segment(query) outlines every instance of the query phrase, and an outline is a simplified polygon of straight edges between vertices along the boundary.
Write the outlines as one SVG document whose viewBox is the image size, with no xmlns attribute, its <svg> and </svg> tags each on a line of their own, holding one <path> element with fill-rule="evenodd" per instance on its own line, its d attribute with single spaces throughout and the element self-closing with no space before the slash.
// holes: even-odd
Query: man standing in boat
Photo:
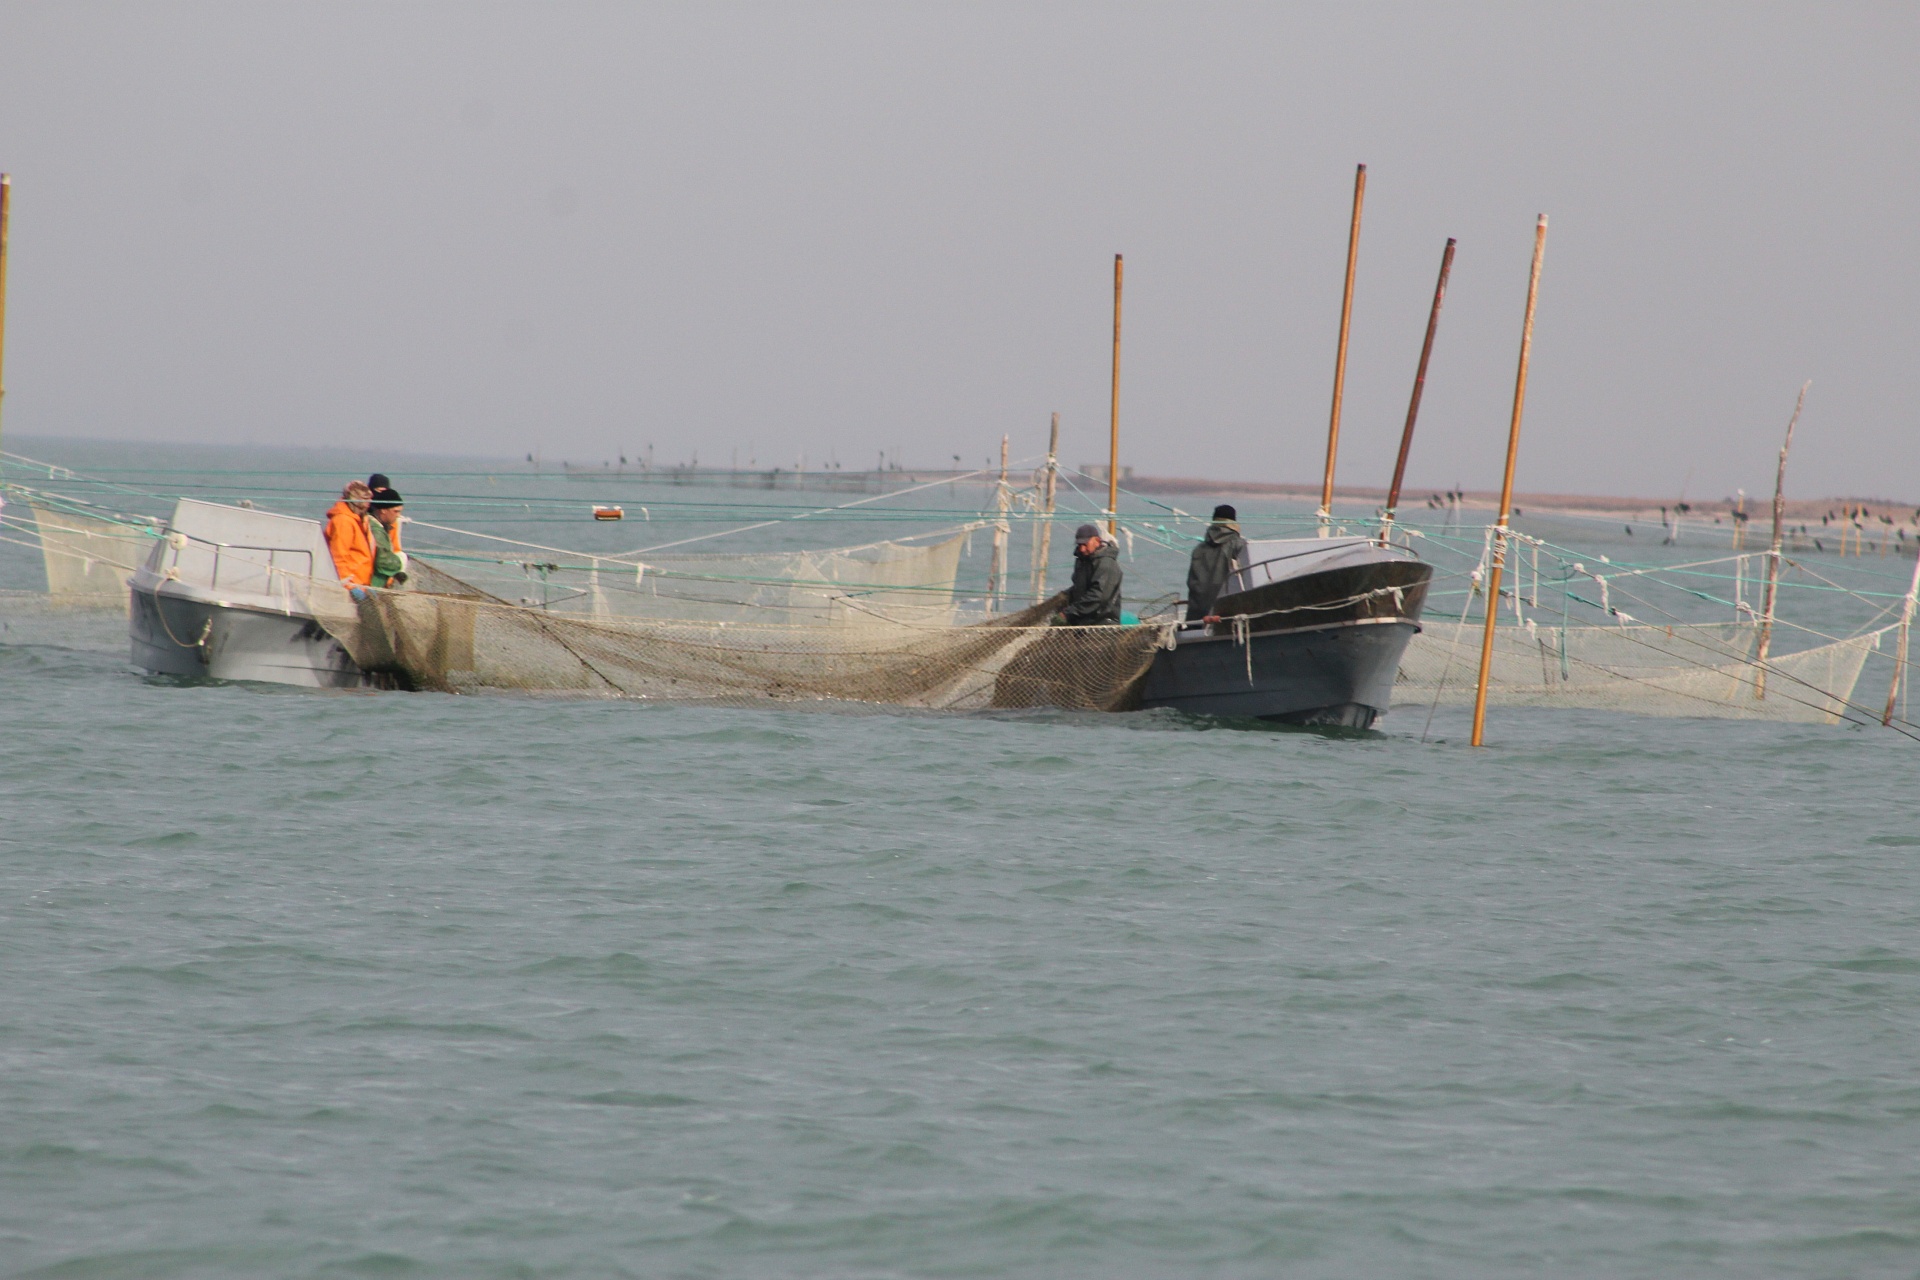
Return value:
<svg viewBox="0 0 1920 1280">
<path fill-rule="evenodd" d="M 401 548 L 401 519 L 403 504 L 401 496 L 389 486 L 374 487 L 371 495 L 369 532 L 373 548 L 371 585 L 377 588 L 397 587 L 407 580 L 405 555 Z"/>
<path fill-rule="evenodd" d="M 1060 619 L 1066 625 L 1112 625 L 1121 622 L 1121 592 L 1123 573 L 1118 561 L 1118 548 L 1095 524 L 1082 524 L 1075 533 L 1075 562 L 1071 586 Z"/>
<path fill-rule="evenodd" d="M 356 601 L 366 598 L 374 567 L 374 551 L 367 517 L 372 495 L 368 485 L 353 480 L 343 489 L 341 498 L 327 513 L 324 534 L 339 579 Z"/>
<path fill-rule="evenodd" d="M 1187 617 L 1188 621 L 1203 620 L 1209 617 L 1231 574 L 1243 561 L 1247 545 L 1238 528 L 1235 507 L 1221 503 L 1213 511 L 1212 521 L 1199 544 L 1192 552 L 1187 583 Z"/>
</svg>

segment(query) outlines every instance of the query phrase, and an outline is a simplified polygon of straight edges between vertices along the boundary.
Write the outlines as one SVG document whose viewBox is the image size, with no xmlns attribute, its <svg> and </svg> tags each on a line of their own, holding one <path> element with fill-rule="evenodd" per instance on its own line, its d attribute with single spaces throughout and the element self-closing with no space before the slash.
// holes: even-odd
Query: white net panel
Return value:
<svg viewBox="0 0 1920 1280">
<path fill-rule="evenodd" d="M 925 546 L 895 540 L 828 550 L 737 554 L 657 554 L 635 559 L 570 556 L 559 562 L 485 562 L 464 558 L 457 564 L 461 578 L 498 600 L 564 615 L 740 625 L 860 628 L 901 620 L 936 627 L 953 621 L 955 579 L 967 534 L 961 532 Z"/>
<path fill-rule="evenodd" d="M 1753 659 L 1759 640 L 1758 622 L 1660 626 L 1635 623 L 1619 626 L 1509 625 L 1503 621 L 1496 631 L 1488 698 L 1493 705 L 1575 707 L 1647 714 L 1833 723 L 1843 716 L 1868 653 L 1880 644 L 1877 631 L 1769 657 L 1763 697 Z M 1408 648 L 1395 685 L 1394 706 L 1471 703 L 1475 696 L 1483 623 L 1428 620 Z"/>
<path fill-rule="evenodd" d="M 77 603 L 117 603 L 125 600 L 128 577 L 145 558 L 152 543 L 151 534 L 144 528 L 29 501 L 37 526 L 50 597 Z"/>
</svg>

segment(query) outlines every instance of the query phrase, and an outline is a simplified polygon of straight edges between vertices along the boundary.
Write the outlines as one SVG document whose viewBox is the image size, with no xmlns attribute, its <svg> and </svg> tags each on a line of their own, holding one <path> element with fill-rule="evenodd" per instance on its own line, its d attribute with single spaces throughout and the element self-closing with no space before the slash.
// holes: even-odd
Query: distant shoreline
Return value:
<svg viewBox="0 0 1920 1280">
<path fill-rule="evenodd" d="M 177 448 L 203 454 L 214 450 L 283 451 L 322 467 L 346 455 L 380 456 L 393 471 L 405 461 L 498 464 L 484 469 L 503 475 L 515 471 L 580 480 L 599 479 L 694 485 L 736 483 L 742 487 L 822 489 L 867 492 L 952 479 L 979 483 L 990 477 L 988 471 L 914 467 L 860 470 L 814 467 L 798 473 L 793 467 L 734 468 L 669 464 L 645 469 L 637 460 L 619 465 L 551 460 L 530 463 L 522 459 L 346 445 L 223 444 L 9 433 L 0 448 L 29 453 L 52 446 Z M 1320 489 L 1312 484 L 1138 475 L 1122 468 L 1124 489 L 1158 497 L 1265 497 L 1317 503 Z M 1531 491 L 1515 493 L 1515 505 L 1521 512 L 1658 520 L 1663 510 L 1672 513 L 1682 499 L 1556 493 Z M 1831 495 L 1785 500 L 1785 517 L 1798 524 L 1840 514 L 1848 508 L 1865 508 L 1871 523 L 1885 525 L 1882 516 L 1892 516 L 1892 526 L 1920 527 L 1920 503 L 1875 496 Z M 1732 497 L 1687 498 L 1686 517 L 1729 520 L 1736 506 Z M 1335 500 L 1377 506 L 1387 497 L 1385 488 L 1338 486 Z M 1404 490 L 1400 510 L 1410 515 L 1428 506 L 1436 491 L 1426 486 Z M 1745 510 L 1755 526 L 1770 521 L 1771 494 L 1747 494 Z M 1459 494 L 1463 507 L 1491 510 L 1497 503 L 1497 491 L 1467 489 Z M 1106 481 L 1094 469 L 1062 467 L 1062 472 L 1103 485 Z M 1017 471 L 1022 484 L 1030 469 Z"/>
<path fill-rule="evenodd" d="M 1513 505 L 1525 513 L 1658 519 L 1662 511 L 1672 512 L 1681 499 L 1516 492 Z M 1200 495 L 1282 497 L 1318 503 L 1319 486 L 1134 475 L 1123 483 L 1131 491 L 1158 496 Z M 1814 520 L 1852 508 L 1865 508 L 1870 518 L 1892 515 L 1894 525 L 1914 526 L 1920 516 L 1920 504 L 1875 497 L 1786 498 L 1784 516 L 1795 522 Z M 1686 498 L 1687 509 L 1682 514 L 1692 518 L 1731 518 L 1736 505 L 1734 498 Z M 1387 489 L 1339 486 L 1335 491 L 1335 501 L 1384 503 Z M 1404 489 L 1399 509 L 1406 514 L 1427 508 L 1436 491 L 1425 487 Z M 1748 495 L 1744 506 L 1749 519 L 1757 524 L 1771 519 L 1771 495 Z M 1465 507 L 1493 509 L 1498 503 L 1498 491 L 1466 490 L 1459 494 Z"/>
</svg>

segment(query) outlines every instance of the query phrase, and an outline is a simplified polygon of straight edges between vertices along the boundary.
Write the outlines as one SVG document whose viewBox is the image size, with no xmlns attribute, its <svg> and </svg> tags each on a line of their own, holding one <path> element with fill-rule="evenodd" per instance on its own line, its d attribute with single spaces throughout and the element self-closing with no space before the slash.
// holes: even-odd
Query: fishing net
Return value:
<svg viewBox="0 0 1920 1280">
<path fill-rule="evenodd" d="M 1487 698 L 1492 705 L 1576 707 L 1645 714 L 1832 723 L 1842 719 L 1868 653 L 1880 646 L 1878 630 L 1768 658 L 1763 694 L 1755 661 L 1761 627 L 1755 622 L 1679 625 L 1555 626 L 1528 623 L 1497 628 Z M 1394 706 L 1470 703 L 1474 700 L 1483 632 L 1482 622 L 1429 621 L 1409 645 L 1394 689 Z"/>
<path fill-rule="evenodd" d="M 153 542 L 149 529 L 28 501 L 37 526 L 50 597 L 58 601 L 93 604 L 124 603 L 129 575 L 141 564 Z"/>
<path fill-rule="evenodd" d="M 1004 482 L 991 512 L 952 511 L 968 524 L 834 549 L 716 554 L 688 550 L 717 536 L 746 535 L 793 520 L 853 519 L 847 507 L 782 513 L 740 509 L 741 526 L 638 552 L 564 551 L 477 529 L 410 523 L 413 581 L 357 606 L 331 575 L 317 525 L 288 532 L 265 512 L 180 497 L 199 523 L 167 533 L 182 578 L 272 612 L 312 613 L 364 668 L 409 687 L 742 702 L 823 699 L 953 708 L 1045 706 L 1118 710 L 1137 705 L 1142 678 L 1172 634 L 1168 627 L 1054 628 L 1042 624 L 1056 602 L 994 617 L 1008 579 Z M 1849 701 L 1892 608 L 1913 597 L 1860 572 L 1778 564 L 1783 599 L 1792 576 L 1801 596 L 1776 622 L 1762 696 L 1757 603 L 1764 552 L 1688 560 L 1655 548 L 1633 551 L 1631 564 L 1515 532 L 1510 565 L 1515 586 L 1500 593 L 1518 615 L 1523 593 L 1537 612 L 1497 629 L 1489 696 L 1494 705 L 1561 706 L 1647 714 L 1813 721 L 1859 718 Z M 53 606 L 124 601 L 127 577 L 152 546 L 152 523 L 80 498 L 6 483 L 32 517 L 37 537 L 4 538 L 38 546 Z M 1468 612 L 1429 620 L 1407 649 L 1395 689 L 1395 706 L 1468 702 L 1474 695 L 1482 624 L 1472 618 L 1495 536 L 1449 527 L 1424 531 L 1423 556 L 1436 566 L 1434 605 L 1454 595 Z M 1171 524 L 1124 525 L 1130 599 L 1176 600 L 1192 542 L 1180 511 Z M 997 530 L 984 594 L 956 591 L 960 559 L 971 531 Z M 124 501 L 125 485 L 89 481 L 100 503 Z M 28 534 L 24 510 L 0 514 L 6 533 Z M 1537 611 L 1542 591 L 1560 595 L 1559 621 Z M 562 518 L 552 503 L 538 511 L 514 498 L 531 522 Z M 35 463 L 65 486 L 83 482 L 63 469 Z M 720 517 L 705 506 L 678 513 L 691 522 Z M 921 519 L 906 502 L 886 520 Z M 1747 621 L 1703 623 L 1726 609 Z M 1275 532 L 1299 529 L 1276 515 Z"/>
<path fill-rule="evenodd" d="M 643 558 L 593 558 L 572 554 L 557 562 L 460 558 L 460 575 L 468 584 L 501 601 L 561 614 L 746 625 L 790 625 L 856 628 L 903 619 L 937 627 L 952 622 L 954 585 L 967 534 L 963 531 L 926 546 L 894 541 L 823 550 L 736 554 L 645 554 Z"/>
<path fill-rule="evenodd" d="M 937 625 L 870 615 L 859 625 L 742 622 L 565 613 L 504 601 L 416 557 L 417 576 L 409 590 L 381 593 L 357 607 L 342 592 L 314 591 L 316 614 L 364 669 L 392 674 L 413 687 L 455 692 L 494 690 L 740 703 L 835 700 L 954 709 L 1038 707 L 1117 711 L 1137 705 L 1139 686 L 1166 634 L 1161 627 L 1056 627 L 1043 624 L 1060 599 L 972 626 Z"/>
</svg>

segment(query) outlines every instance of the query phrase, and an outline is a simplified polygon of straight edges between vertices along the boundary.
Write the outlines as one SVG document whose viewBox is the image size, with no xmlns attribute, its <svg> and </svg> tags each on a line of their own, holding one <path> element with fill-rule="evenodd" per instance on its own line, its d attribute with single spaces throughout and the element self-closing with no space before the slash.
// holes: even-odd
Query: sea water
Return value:
<svg viewBox="0 0 1920 1280">
<path fill-rule="evenodd" d="M 114 615 L 24 616 L 0 647 L 0 1274 L 56 1277 L 1911 1276 L 1920 1270 L 1920 823 L 1915 743 L 1891 731 L 1495 709 L 1477 752 L 1460 711 L 1395 712 L 1371 735 L 1264 730 L 1164 715 L 954 714 L 300 691 L 149 679 L 128 672 Z"/>
</svg>

